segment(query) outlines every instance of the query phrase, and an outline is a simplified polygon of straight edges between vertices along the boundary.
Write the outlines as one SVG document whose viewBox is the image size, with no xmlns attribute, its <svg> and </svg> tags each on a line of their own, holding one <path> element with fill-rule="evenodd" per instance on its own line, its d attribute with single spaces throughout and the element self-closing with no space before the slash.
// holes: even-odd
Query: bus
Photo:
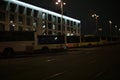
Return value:
<svg viewBox="0 0 120 80">
<path fill-rule="evenodd" d="M 100 45 L 100 37 L 99 36 L 91 35 L 84 35 L 86 36 L 82 36 L 81 41 L 81 42 L 80 46 L 95 46 Z"/>
<path fill-rule="evenodd" d="M 65 41 L 65 37 L 61 35 L 36 35 L 35 48 L 35 50 L 40 50 L 45 52 L 45 51 L 49 52 L 51 50 L 65 50 L 66 48 Z"/>
<path fill-rule="evenodd" d="M 80 42 L 81 44 L 80 40 L 80 36 L 74 36 L 76 35 L 72 36 L 66 36 L 66 42 L 67 40 L 66 45 L 66 47 L 70 48 L 75 47 L 80 47 Z"/>
<path fill-rule="evenodd" d="M 0 31 L 0 53 L 4 53 L 2 54 L 6 56 L 13 55 L 15 51 L 16 52 L 29 52 L 33 50 L 34 50 L 34 41 L 35 39 L 34 34 L 35 36 L 34 32 L 30 31 Z"/>
<path fill-rule="evenodd" d="M 2 53 L 2 55 L 7 56 L 11 55 L 15 55 L 15 53 L 24 52 L 25 54 L 25 52 L 29 53 L 33 52 L 31 53 L 38 51 L 42 51 L 46 52 L 45 51 L 49 52 L 51 50 L 65 50 L 66 48 L 65 41 L 65 37 L 61 35 L 39 35 L 35 32 L 31 31 L 3 31 L 5 32 L 0 32 L 0 53 Z"/>
</svg>

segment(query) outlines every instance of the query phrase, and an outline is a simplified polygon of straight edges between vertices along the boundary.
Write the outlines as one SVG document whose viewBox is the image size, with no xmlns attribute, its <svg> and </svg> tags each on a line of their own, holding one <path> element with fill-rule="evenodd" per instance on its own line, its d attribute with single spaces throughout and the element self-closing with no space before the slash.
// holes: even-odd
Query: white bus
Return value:
<svg viewBox="0 0 120 80">
<path fill-rule="evenodd" d="M 81 42 L 80 46 L 95 46 L 100 45 L 100 37 L 99 36 L 91 35 L 84 35 L 86 36 L 82 36 L 81 41 Z"/>
<path fill-rule="evenodd" d="M 67 36 L 66 39 L 67 43 L 66 41 L 66 47 L 70 48 L 75 47 L 80 47 L 81 40 L 80 42 L 81 39 L 80 36 L 74 36 L 76 35 L 72 36 Z"/>
<path fill-rule="evenodd" d="M 46 52 L 47 50 L 47 52 L 51 50 L 65 50 L 66 48 L 65 41 L 65 37 L 61 35 L 36 35 L 35 46 L 35 50 L 40 50 Z"/>
<path fill-rule="evenodd" d="M 12 55 L 16 52 L 29 52 L 33 50 L 34 50 L 34 39 L 35 41 L 34 36 L 34 32 L 26 31 L 1 31 L 0 34 L 0 53 L 4 53 L 2 54 L 6 56 Z"/>
<path fill-rule="evenodd" d="M 66 49 L 65 41 L 65 37 L 60 35 L 37 35 L 35 32 L 31 31 L 32 32 L 28 31 L 3 31 L 5 32 L 0 32 L 0 54 L 1 52 L 4 56 L 8 56 L 13 55 L 20 52 L 25 52 L 23 53 L 27 52 L 29 53 L 33 52 L 32 53 L 36 51 L 47 51 L 47 52 L 51 50 L 61 50 L 59 49 L 63 50 Z"/>
</svg>

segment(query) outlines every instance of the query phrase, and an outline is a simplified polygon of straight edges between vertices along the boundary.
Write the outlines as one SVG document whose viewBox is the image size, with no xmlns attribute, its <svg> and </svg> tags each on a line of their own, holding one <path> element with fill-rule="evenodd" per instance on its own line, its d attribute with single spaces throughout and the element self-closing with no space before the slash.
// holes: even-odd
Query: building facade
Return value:
<svg viewBox="0 0 120 80">
<path fill-rule="evenodd" d="M 41 8 L 27 3 L 16 0 L 1 0 L 0 3 L 0 31 L 34 31 L 38 33 L 40 35 L 65 35 L 70 36 L 75 35 L 79 36 L 81 32 L 80 30 L 81 28 L 81 22 L 79 20 L 63 15 L 62 22 L 63 20 L 62 24 L 63 23 L 61 27 L 61 14 L 56 13 L 52 11 L 50 11 L 46 9 Z"/>
</svg>

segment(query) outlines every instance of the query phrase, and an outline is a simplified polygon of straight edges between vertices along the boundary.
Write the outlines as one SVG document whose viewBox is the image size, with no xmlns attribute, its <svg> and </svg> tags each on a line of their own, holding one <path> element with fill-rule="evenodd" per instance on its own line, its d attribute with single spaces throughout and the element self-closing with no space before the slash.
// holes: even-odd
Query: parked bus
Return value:
<svg viewBox="0 0 120 80">
<path fill-rule="evenodd" d="M 35 46 L 35 50 L 49 51 L 50 50 L 57 50 L 60 49 L 58 50 L 62 49 L 64 49 L 62 50 L 66 49 L 65 42 L 65 37 L 61 35 L 37 35 L 36 37 Z"/>
<path fill-rule="evenodd" d="M 101 44 L 100 43 L 100 37 L 99 36 L 91 35 L 86 35 L 82 37 L 81 40 L 81 44 L 79 45 L 84 46 L 93 46 Z"/>
<path fill-rule="evenodd" d="M 28 52 L 29 50 L 29 52 L 33 50 L 34 48 L 34 32 L 30 31 L 1 31 L 0 34 L 0 53 L 4 53 L 2 54 L 6 56 L 13 54 L 15 53 L 13 52 Z"/>
<path fill-rule="evenodd" d="M 34 52 L 39 50 L 42 51 L 58 50 L 59 48 L 59 50 L 62 49 L 62 50 L 66 49 L 65 41 L 65 37 L 64 36 L 56 35 L 37 35 L 35 32 L 31 31 L 32 32 L 28 31 L 3 31 L 5 32 L 0 32 L 0 53 L 3 53 L 3 55 L 7 56 L 15 54 L 17 52 L 30 52 L 28 53 Z"/>
<path fill-rule="evenodd" d="M 80 47 L 80 36 L 67 36 L 67 40 L 66 38 L 67 41 L 66 46 L 69 48 L 76 47 Z"/>
</svg>

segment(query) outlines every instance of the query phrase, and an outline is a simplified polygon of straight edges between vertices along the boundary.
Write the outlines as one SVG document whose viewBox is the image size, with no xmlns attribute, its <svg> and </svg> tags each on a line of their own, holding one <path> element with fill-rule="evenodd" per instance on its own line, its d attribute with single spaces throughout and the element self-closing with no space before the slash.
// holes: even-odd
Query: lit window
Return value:
<svg viewBox="0 0 120 80">
<path fill-rule="evenodd" d="M 33 21 L 33 27 L 35 27 L 36 29 L 37 25 L 37 19 L 34 18 Z"/>
<path fill-rule="evenodd" d="M 70 33 L 67 33 L 67 36 L 70 36 Z"/>
<path fill-rule="evenodd" d="M 18 17 L 18 22 L 19 24 L 23 24 L 23 17 L 21 16 Z"/>
<path fill-rule="evenodd" d="M 36 28 L 33 28 L 33 31 L 36 31 Z"/>
<path fill-rule="evenodd" d="M 54 35 L 57 35 L 56 32 L 51 33 Z"/>
<path fill-rule="evenodd" d="M 36 22 L 33 22 L 33 26 L 36 27 Z"/>
<path fill-rule="evenodd" d="M 56 23 L 56 18 L 57 17 L 53 16 L 53 22 Z"/>
<path fill-rule="evenodd" d="M 44 26 L 43 24 L 42 28 L 46 28 L 45 24 Z"/>
<path fill-rule="evenodd" d="M 46 28 L 46 22 L 44 21 L 42 21 L 42 28 Z"/>
<path fill-rule="evenodd" d="M 57 40 L 58 38 L 59 37 L 55 37 L 54 40 Z"/>
<path fill-rule="evenodd" d="M 55 24 L 53 24 L 53 30 L 55 30 Z"/>
<path fill-rule="evenodd" d="M 25 31 L 30 31 L 30 28 L 25 28 Z"/>
<path fill-rule="evenodd" d="M 42 19 L 46 19 L 46 14 L 44 13 L 42 13 Z"/>
</svg>

